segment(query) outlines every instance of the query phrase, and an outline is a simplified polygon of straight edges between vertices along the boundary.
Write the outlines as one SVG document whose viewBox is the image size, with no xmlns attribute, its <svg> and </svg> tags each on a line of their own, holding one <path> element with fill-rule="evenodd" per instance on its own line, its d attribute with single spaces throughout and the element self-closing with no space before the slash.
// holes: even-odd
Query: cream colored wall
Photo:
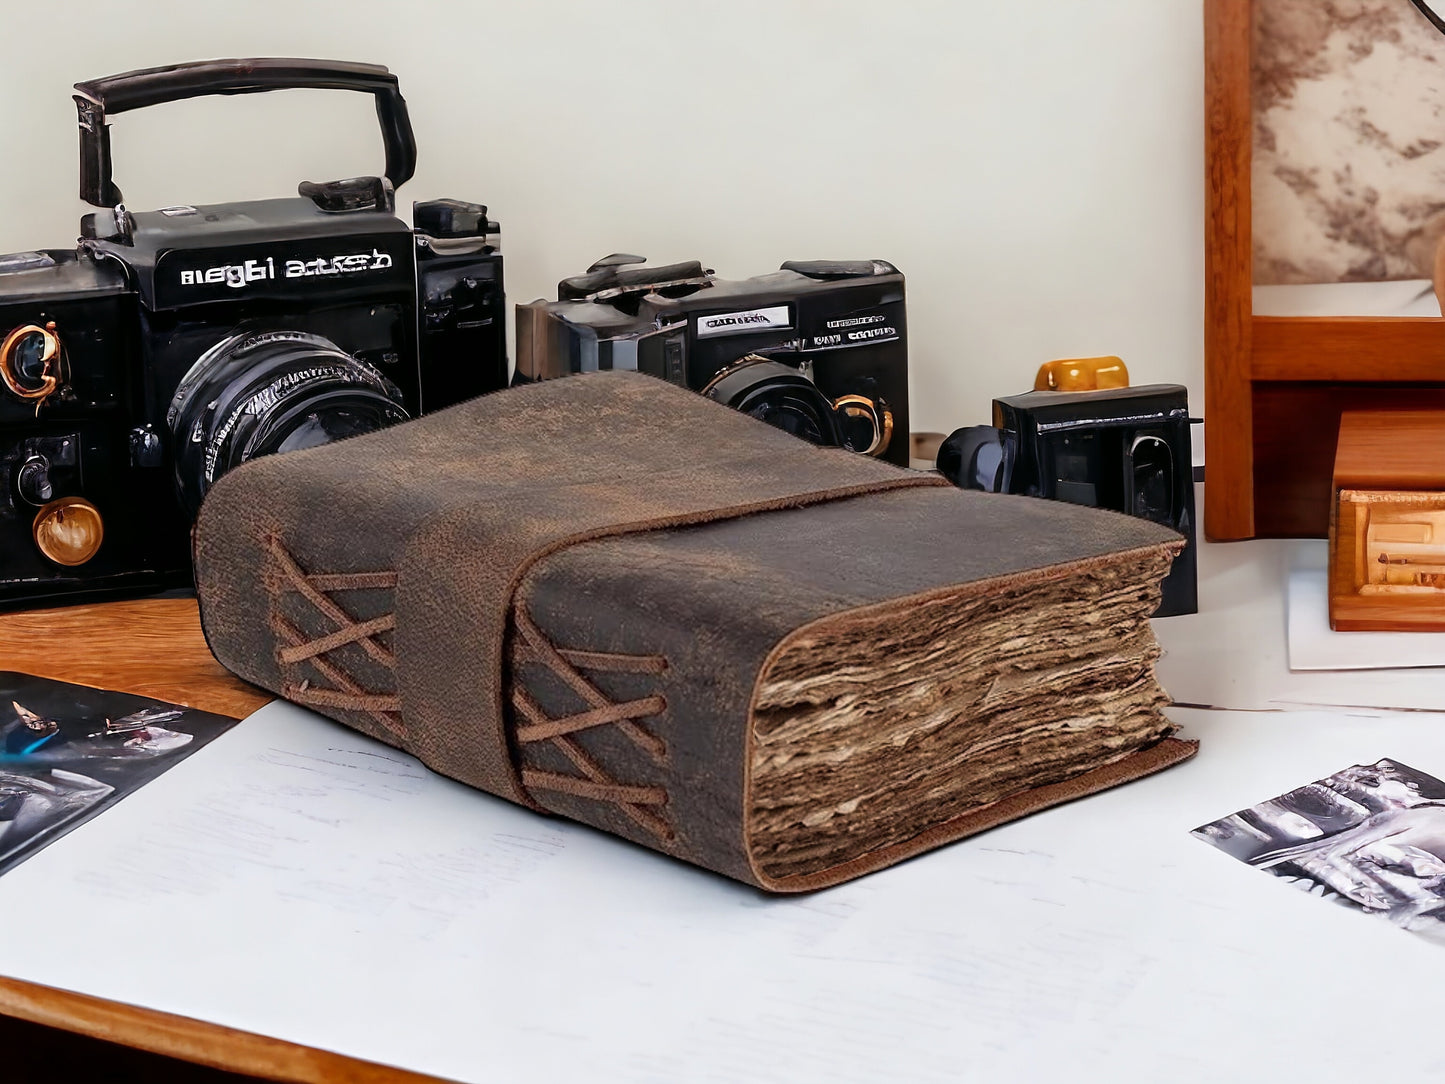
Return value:
<svg viewBox="0 0 1445 1084">
<path fill-rule="evenodd" d="M 551 296 L 556 280 L 617 249 L 664 261 L 697 257 L 731 278 L 768 271 L 787 258 L 890 258 L 908 275 L 915 429 L 945 429 L 987 419 L 990 398 L 1026 389 L 1038 363 L 1051 357 L 1110 352 L 1125 356 L 1136 381 L 1184 381 L 1202 411 L 1202 53 L 1200 0 L 715 0 L 612 0 L 606 3 L 277 0 L 82 3 L 0 0 L 5 59 L 0 68 L 0 251 L 69 245 L 78 217 L 73 81 L 183 59 L 251 55 L 325 56 L 385 63 L 398 73 L 417 132 L 421 160 L 402 200 L 450 196 L 487 203 L 502 224 L 510 299 Z M 379 171 L 379 147 L 369 103 L 358 96 L 311 92 L 187 102 L 118 117 L 113 127 L 118 179 L 132 208 L 290 194 L 296 181 Z"/>
</svg>

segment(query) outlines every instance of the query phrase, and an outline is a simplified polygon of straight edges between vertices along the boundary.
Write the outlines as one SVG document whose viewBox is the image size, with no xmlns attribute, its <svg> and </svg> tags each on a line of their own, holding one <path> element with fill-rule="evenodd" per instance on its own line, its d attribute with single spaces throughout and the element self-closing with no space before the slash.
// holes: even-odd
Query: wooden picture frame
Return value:
<svg viewBox="0 0 1445 1084">
<path fill-rule="evenodd" d="M 1253 119 L 1251 97 L 1253 0 L 1204 0 L 1206 213 L 1205 224 L 1205 442 L 1207 458 L 1205 532 L 1214 541 L 1266 537 L 1326 537 L 1328 530 L 1333 459 L 1340 414 L 1345 409 L 1445 409 L 1445 317 L 1260 317 L 1253 313 L 1251 170 Z"/>
</svg>

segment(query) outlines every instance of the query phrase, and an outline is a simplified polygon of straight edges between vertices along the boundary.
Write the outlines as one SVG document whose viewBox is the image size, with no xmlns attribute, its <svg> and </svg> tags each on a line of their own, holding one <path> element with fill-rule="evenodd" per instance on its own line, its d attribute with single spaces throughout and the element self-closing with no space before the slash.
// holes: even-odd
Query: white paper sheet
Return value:
<svg viewBox="0 0 1445 1084">
<path fill-rule="evenodd" d="M 1319 706 L 1369 706 L 1414 710 L 1445 710 L 1445 669 L 1333 670 L 1292 670 L 1287 637 L 1286 584 L 1292 569 L 1322 569 L 1327 561 L 1327 543 L 1323 540 L 1261 540 L 1245 542 L 1201 543 L 1198 552 L 1200 613 L 1155 620 L 1152 625 L 1165 654 L 1156 667 L 1161 683 L 1176 701 L 1185 704 L 1254 711 Z"/>
<path fill-rule="evenodd" d="M 1328 572 L 1315 568 L 1294 568 L 1288 575 L 1288 640 L 1290 669 L 1296 671 L 1325 670 L 1383 670 L 1425 667 L 1445 667 L 1445 633 L 1407 632 L 1336 632 L 1330 629 L 1328 614 Z"/>
<path fill-rule="evenodd" d="M 1313 898 L 1188 836 L 1190 828 L 1353 763 L 1392 755 L 1426 771 L 1445 772 L 1445 717 L 1179 713 L 1205 746 L 1196 761 L 1135 784 L 1032 817 L 845 886 L 799 899 L 775 899 L 576 825 L 541 817 L 434 776 L 408 758 L 289 705 L 273 705 L 67 839 L 0 879 L 0 915 L 26 915 L 27 936 L 0 939 L 0 972 L 465 1081 L 1009 1081 L 1208 1082 L 1296 1078 L 1358 1082 L 1380 1074 L 1430 1080 L 1445 1072 L 1445 1056 L 1432 1041 L 1445 1003 L 1441 951 L 1381 923 Z"/>
</svg>

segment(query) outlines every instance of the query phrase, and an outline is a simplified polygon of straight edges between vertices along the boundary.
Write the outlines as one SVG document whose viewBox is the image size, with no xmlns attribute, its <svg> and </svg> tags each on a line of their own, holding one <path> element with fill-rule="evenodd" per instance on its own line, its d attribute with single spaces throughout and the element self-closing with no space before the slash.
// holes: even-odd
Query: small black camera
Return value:
<svg viewBox="0 0 1445 1084">
<path fill-rule="evenodd" d="M 909 450 L 907 359 L 903 274 L 885 261 L 797 261 L 784 263 L 779 271 L 740 281 L 721 280 L 697 262 L 646 268 L 642 257 L 615 254 L 593 264 L 587 273 L 561 281 L 556 303 L 543 300 L 517 306 L 517 383 L 616 368 L 641 371 L 691 389 L 819 445 L 843 447 L 907 466 Z"/>
<path fill-rule="evenodd" d="M 482 206 L 445 199 L 414 204 L 415 230 L 396 216 L 394 190 L 415 171 L 415 141 L 396 77 L 380 66 L 313 60 L 252 59 L 202 62 L 132 72 L 76 85 L 81 155 L 80 197 L 101 210 L 82 218 L 79 247 L 0 257 L 0 606 L 189 585 L 188 526 L 208 487 L 224 471 L 257 456 L 309 447 L 385 426 L 506 385 L 504 302 L 498 228 Z M 297 197 L 131 213 L 111 178 L 109 115 L 181 99 L 294 88 L 341 89 L 373 94 L 385 144 L 385 176 L 300 184 Z"/>
<path fill-rule="evenodd" d="M 1194 487 L 1187 388 L 1177 385 L 1125 386 L 1086 391 L 1047 390 L 1046 366 L 1034 391 L 993 401 L 994 426 L 972 426 L 955 431 L 941 444 L 936 463 L 941 473 L 961 488 L 1035 496 L 1122 512 L 1173 528 L 1188 540 L 1164 581 L 1157 617 L 1197 612 Z"/>
</svg>

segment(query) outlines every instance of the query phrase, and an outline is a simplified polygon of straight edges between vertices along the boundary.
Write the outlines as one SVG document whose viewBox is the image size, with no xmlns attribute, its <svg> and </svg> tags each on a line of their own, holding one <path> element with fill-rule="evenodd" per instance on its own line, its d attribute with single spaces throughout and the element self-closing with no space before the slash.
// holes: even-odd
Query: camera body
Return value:
<svg viewBox="0 0 1445 1084">
<path fill-rule="evenodd" d="M 412 176 L 416 149 L 395 77 L 381 67 L 317 61 L 212 61 L 132 73 L 77 85 L 82 151 L 81 196 L 102 209 L 84 217 L 77 249 L 0 255 L 0 606 L 71 600 L 190 584 L 189 525 L 206 489 L 223 471 L 258 455 L 307 447 L 375 429 L 506 385 L 504 302 L 497 228 L 481 206 L 445 200 L 414 204 L 415 230 L 395 214 L 394 187 Z M 130 213 L 110 179 L 107 113 L 201 94 L 231 94 L 297 86 L 355 89 L 375 93 L 387 143 L 387 176 L 301 184 L 296 197 Z"/>
<path fill-rule="evenodd" d="M 904 276 L 884 260 L 786 262 L 777 272 L 737 281 L 720 280 L 696 261 L 656 268 L 640 267 L 642 257 L 614 254 L 558 285 L 558 301 L 517 305 L 517 383 L 600 370 L 623 369 L 645 372 L 706 395 L 818 444 L 845 447 L 907 466 L 909 438 Z"/>
<path fill-rule="evenodd" d="M 1194 485 L 1187 389 L 1179 385 L 1147 385 L 1086 391 L 1037 390 L 993 401 L 994 425 L 963 428 L 950 435 L 940 448 L 937 465 L 942 473 L 960 487 L 1033 496 L 1117 511 L 1172 527 L 1188 540 L 1164 581 L 1158 617 L 1197 612 L 1197 588 Z"/>
</svg>

